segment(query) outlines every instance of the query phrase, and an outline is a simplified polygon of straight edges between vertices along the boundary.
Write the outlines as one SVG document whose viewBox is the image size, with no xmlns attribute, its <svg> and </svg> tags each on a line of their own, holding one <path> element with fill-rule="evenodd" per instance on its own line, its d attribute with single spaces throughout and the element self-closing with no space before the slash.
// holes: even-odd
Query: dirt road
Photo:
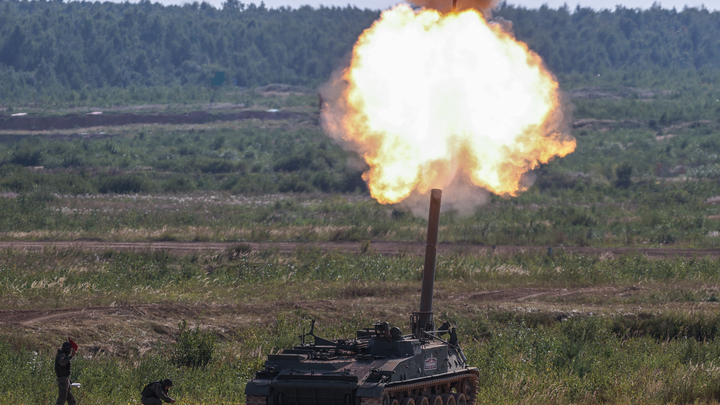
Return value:
<svg viewBox="0 0 720 405">
<path fill-rule="evenodd" d="M 181 255 L 208 252 L 220 252 L 237 245 L 248 245 L 254 251 L 265 251 L 270 250 L 287 255 L 297 250 L 313 250 L 318 249 L 325 253 L 336 251 L 342 253 L 360 253 L 362 249 L 362 242 L 319 242 L 315 243 L 295 242 L 263 242 L 259 243 L 215 242 L 118 242 L 74 240 L 72 241 L 41 241 L 37 242 L 19 241 L 0 241 L 0 249 L 11 249 L 37 251 L 48 249 L 72 249 L 92 251 L 114 250 L 121 251 L 165 251 Z M 625 254 L 639 254 L 654 258 L 679 257 L 720 257 L 720 249 L 656 248 L 613 248 L 552 246 L 552 253 L 557 254 L 561 252 L 580 254 L 617 256 Z M 502 246 L 474 245 L 458 243 L 440 243 L 438 253 L 483 254 L 491 253 L 502 254 L 524 252 L 535 252 L 546 253 L 549 246 Z M 390 255 L 424 255 L 425 244 L 421 242 L 398 242 L 372 241 L 367 253 Z"/>
<path fill-rule="evenodd" d="M 17 347 L 34 347 L 40 350 L 52 351 L 61 337 L 70 336 L 82 343 L 86 354 L 134 355 L 156 350 L 158 342 L 172 343 L 181 320 L 196 321 L 217 333 L 219 339 L 235 340 L 242 331 L 270 325 L 280 316 L 296 320 L 300 312 L 327 326 L 360 312 L 369 319 L 383 319 L 403 326 L 419 299 L 419 288 L 415 283 L 403 282 L 390 285 L 366 285 L 362 283 L 336 287 L 325 299 L 294 299 L 277 292 L 270 293 L 261 287 L 231 303 L 221 302 L 200 298 L 196 301 L 169 301 L 148 304 L 144 299 L 120 301 L 101 306 L 82 306 L 58 308 L 12 309 L 0 310 L 0 334 Z M 484 289 L 482 285 L 471 286 L 440 282 L 436 285 L 435 296 L 443 311 L 469 316 L 487 311 L 532 312 L 557 320 L 583 313 L 626 313 L 667 309 L 664 303 L 651 304 L 646 297 L 661 290 L 663 294 L 710 296 L 716 292 L 716 286 L 679 285 L 673 286 L 677 291 L 668 294 L 668 285 L 609 285 L 560 288 L 531 286 L 502 289 Z M 162 250 L 177 254 L 218 253 L 239 243 L 164 242 L 142 243 L 91 241 L 68 241 L 24 242 L 0 242 L 0 249 L 34 250 L 53 249 L 79 249 L 94 253 L 109 250 L 141 251 Z M 612 256 L 634 252 L 658 259 L 674 256 L 701 256 L 720 257 L 720 249 L 649 249 L 553 247 L 553 253 L 566 252 Z M 361 253 L 362 244 L 358 242 L 334 242 L 330 243 L 247 243 L 253 251 L 272 250 L 282 253 L 290 253 L 298 249 L 319 249 L 323 252 Z M 387 255 L 423 255 L 424 244 L 420 242 L 371 242 L 369 252 Z M 460 244 L 441 244 L 438 251 L 468 254 L 487 254 L 493 251 L 492 247 Z M 673 310 L 716 310 L 714 301 L 672 302 Z M 498 246 L 494 249 L 495 255 L 529 250 L 547 255 L 547 247 Z"/>
<path fill-rule="evenodd" d="M 101 114 L 97 115 L 85 114 L 71 114 L 60 116 L 37 117 L 31 116 L 14 117 L 0 114 L 0 130 L 22 130 L 27 131 L 54 130 L 103 126 L 117 126 L 133 124 L 198 124 L 219 121 L 234 121 L 250 119 L 275 120 L 293 119 L 303 117 L 309 117 L 309 114 L 301 113 L 269 110 L 265 111 L 258 111 L 247 110 L 238 112 L 213 114 L 203 111 L 197 111 L 181 114 L 160 113 L 150 114 L 123 113 L 117 114 Z"/>
<path fill-rule="evenodd" d="M 293 300 L 283 299 L 270 301 L 249 299 L 245 303 L 187 302 L 144 303 L 50 309 L 22 310 L 0 310 L 0 333 L 18 346 L 29 346 L 52 352 L 60 337 L 69 336 L 82 344 L 86 354 L 105 354 L 114 355 L 143 354 L 157 349 L 157 342 L 171 343 L 178 329 L 178 323 L 185 318 L 189 323 L 201 322 L 202 327 L 213 330 L 220 340 L 233 340 L 244 330 L 252 330 L 270 325 L 281 315 L 296 322 L 299 312 L 319 321 L 320 330 L 360 311 L 369 319 L 383 319 L 397 325 L 404 325 L 419 299 L 419 292 L 416 285 L 402 284 L 393 287 L 390 293 L 380 288 L 368 289 L 359 297 L 350 285 L 333 299 Z M 639 299 L 646 291 L 639 287 L 539 288 L 517 288 L 497 290 L 457 291 L 450 285 L 436 285 L 437 309 L 466 316 L 485 311 L 531 311 L 558 321 L 580 313 L 596 313 L 618 310 L 633 311 L 620 303 Z M 599 305 L 598 302 L 615 302 L 611 305 Z"/>
<path fill-rule="evenodd" d="M 201 124 L 222 121 L 237 121 L 249 119 L 275 120 L 298 119 L 307 119 L 314 120 L 318 117 L 315 113 L 268 110 L 244 110 L 240 111 L 217 113 L 212 113 L 205 111 L 195 111 L 184 113 L 132 113 L 126 112 L 120 113 L 92 114 L 71 114 L 52 116 L 15 116 L 0 114 L 0 131 L 5 130 L 39 131 L 44 130 L 62 130 L 66 129 L 117 126 L 136 124 Z M 573 122 L 573 129 L 598 130 L 605 128 L 635 128 L 645 126 L 644 122 L 633 120 L 613 120 L 579 119 Z M 0 141 L 12 141 L 13 137 L 0 136 Z M 707 124 L 714 124 L 710 121 L 700 121 Z"/>
</svg>

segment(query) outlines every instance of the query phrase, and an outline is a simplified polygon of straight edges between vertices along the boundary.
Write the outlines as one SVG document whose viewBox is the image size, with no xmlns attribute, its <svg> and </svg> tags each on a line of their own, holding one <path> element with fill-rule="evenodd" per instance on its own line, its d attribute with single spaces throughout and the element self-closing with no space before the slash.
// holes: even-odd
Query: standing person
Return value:
<svg viewBox="0 0 720 405">
<path fill-rule="evenodd" d="M 76 400 L 72 394 L 70 385 L 71 361 L 76 352 L 76 350 L 70 342 L 64 342 L 61 348 L 58 350 L 55 361 L 55 369 L 59 391 L 58 398 L 55 405 L 63 405 L 67 402 L 68 405 L 76 405 Z"/>
<path fill-rule="evenodd" d="M 162 402 L 175 403 L 176 401 L 168 396 L 169 389 L 173 384 L 170 379 L 165 379 L 151 382 L 146 385 L 141 392 L 142 397 L 141 400 L 141 404 L 146 405 L 162 405 Z"/>
</svg>

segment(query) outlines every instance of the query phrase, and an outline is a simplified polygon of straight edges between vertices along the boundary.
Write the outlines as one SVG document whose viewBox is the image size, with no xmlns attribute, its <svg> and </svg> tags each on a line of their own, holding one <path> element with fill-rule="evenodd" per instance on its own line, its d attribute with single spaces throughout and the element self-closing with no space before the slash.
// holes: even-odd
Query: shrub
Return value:
<svg viewBox="0 0 720 405">
<path fill-rule="evenodd" d="M 573 188 L 580 182 L 587 182 L 579 177 L 563 173 L 557 173 L 551 172 L 549 173 L 539 173 L 537 180 L 537 184 L 542 190 L 553 189 L 562 189 Z"/>
<path fill-rule="evenodd" d="M 637 315 L 628 315 L 621 317 L 616 317 L 612 319 L 611 331 L 621 338 L 625 339 L 647 335 L 658 341 L 667 341 L 675 339 L 692 339 L 703 342 L 715 340 L 720 332 L 720 317 L 709 315 L 698 315 L 690 317 L 676 314 L 656 314 L 641 313 Z"/>
<path fill-rule="evenodd" d="M 178 325 L 179 331 L 176 341 L 173 347 L 172 363 L 179 367 L 189 367 L 194 369 L 206 367 L 213 358 L 216 344 L 216 340 L 214 334 L 209 331 L 201 331 L 197 325 L 194 329 L 189 328 L 185 319 Z"/>
<path fill-rule="evenodd" d="M 242 176 L 230 176 L 221 186 L 221 188 L 231 190 L 232 193 L 241 193 L 274 192 L 278 191 L 278 186 L 276 178 L 272 175 L 257 173 L 252 173 Z"/>
<path fill-rule="evenodd" d="M 85 166 L 84 160 L 80 155 L 74 154 L 67 154 L 63 156 L 60 165 L 65 168 L 70 167 L 80 167 Z"/>
<path fill-rule="evenodd" d="M 334 190 L 337 188 L 335 179 L 330 173 L 326 172 L 319 172 L 312 176 L 312 184 L 320 190 L 324 192 L 329 192 Z"/>
<path fill-rule="evenodd" d="M 203 173 L 228 173 L 236 171 L 236 165 L 226 160 L 218 159 L 198 159 L 196 163 L 196 167 Z"/>
<path fill-rule="evenodd" d="M 252 252 L 252 247 L 248 244 L 244 243 L 242 244 L 234 245 L 227 249 L 224 253 L 225 258 L 229 261 L 237 260 L 245 256 L 246 256 Z"/>
<path fill-rule="evenodd" d="M 35 181 L 35 176 L 32 175 L 32 173 L 25 173 L 17 172 L 9 175 L 3 176 L 2 180 L 0 180 L 0 189 L 13 191 L 16 192 L 28 192 L 32 190 L 36 185 Z"/>
<path fill-rule="evenodd" d="M 633 166 L 628 163 L 624 163 L 616 168 L 616 173 L 617 179 L 615 183 L 616 187 L 621 188 L 629 188 L 632 184 L 631 178 L 633 169 Z"/>
<path fill-rule="evenodd" d="M 113 176 L 104 176 L 100 177 L 96 180 L 98 191 L 104 194 L 110 193 L 123 194 L 147 192 L 151 190 L 151 186 L 147 179 L 143 177 L 132 175 L 117 175 Z"/>
<path fill-rule="evenodd" d="M 282 158 L 273 166 L 274 171 L 283 171 L 288 172 L 297 171 L 308 168 L 312 160 L 312 155 L 309 153 L 305 155 L 294 155 Z"/>
<path fill-rule="evenodd" d="M 292 175 L 284 178 L 279 182 L 278 187 L 278 191 L 283 192 L 306 192 L 313 191 L 313 186 L 306 182 L 302 180 L 297 176 Z"/>
<path fill-rule="evenodd" d="M 40 149 L 22 148 L 14 151 L 10 158 L 10 163 L 25 166 L 37 166 L 41 165 L 43 157 L 43 153 Z"/>
<path fill-rule="evenodd" d="M 162 186 L 163 190 L 167 192 L 186 192 L 195 191 L 197 187 L 195 181 L 191 178 L 183 176 L 174 176 L 164 182 Z"/>
</svg>

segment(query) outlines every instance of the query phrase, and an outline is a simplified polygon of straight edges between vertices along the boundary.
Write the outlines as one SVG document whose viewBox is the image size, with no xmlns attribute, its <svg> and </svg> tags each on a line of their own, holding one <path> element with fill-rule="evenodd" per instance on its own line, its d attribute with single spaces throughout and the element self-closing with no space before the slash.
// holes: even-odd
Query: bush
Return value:
<svg viewBox="0 0 720 405">
<path fill-rule="evenodd" d="M 712 341 L 717 338 L 720 333 L 720 317 L 711 315 L 696 315 L 691 317 L 675 314 L 656 314 L 641 313 L 637 315 L 629 315 L 612 318 L 611 331 L 619 337 L 625 339 L 647 335 L 658 341 L 669 341 L 675 339 L 692 339 L 702 342 Z"/>
<path fill-rule="evenodd" d="M 70 167 L 80 167 L 85 166 L 84 159 L 80 156 L 76 154 L 65 154 L 62 158 L 60 165 L 65 168 Z"/>
<path fill-rule="evenodd" d="M 283 192 L 307 192 L 315 190 L 312 185 L 300 179 L 299 176 L 292 175 L 284 178 L 278 183 L 278 191 Z"/>
<path fill-rule="evenodd" d="M 27 169 L 14 166 L 7 165 L 3 168 L 11 168 L 0 171 L 0 189 L 4 190 L 8 190 L 16 192 L 28 192 L 34 189 L 36 185 L 36 176 Z"/>
<path fill-rule="evenodd" d="M 169 192 L 186 192 L 195 191 L 197 187 L 195 181 L 191 178 L 183 176 L 174 176 L 169 179 L 163 183 L 162 187 L 164 191 Z"/>
<path fill-rule="evenodd" d="M 588 181 L 578 176 L 574 176 L 567 174 L 550 172 L 552 173 L 541 173 L 538 175 L 537 182 L 538 187 L 543 190 L 558 189 L 566 189 L 575 187 L 579 183 L 586 183 Z"/>
<path fill-rule="evenodd" d="M 243 176 L 229 177 L 226 182 L 221 185 L 221 188 L 228 189 L 235 194 L 242 193 L 257 193 L 261 192 L 270 193 L 278 191 L 277 179 L 272 175 L 261 173 L 251 173 Z"/>
<path fill-rule="evenodd" d="M 245 243 L 241 244 L 235 245 L 227 249 L 224 253 L 225 258 L 229 261 L 237 260 L 241 258 L 246 256 L 252 252 L 252 247 L 248 244 Z"/>
<path fill-rule="evenodd" d="M 139 176 L 131 175 L 117 175 L 113 176 L 105 176 L 97 178 L 97 187 L 99 192 L 105 194 L 110 193 L 123 194 L 147 192 L 151 190 L 151 186 L 147 179 Z"/>
<path fill-rule="evenodd" d="M 179 331 L 176 342 L 173 347 L 172 363 L 179 367 L 189 367 L 194 369 L 206 367 L 213 358 L 216 344 L 216 340 L 214 334 L 209 331 L 201 331 L 197 326 L 193 329 L 189 328 L 185 319 L 178 325 Z"/>
<path fill-rule="evenodd" d="M 236 165 L 226 160 L 218 159 L 200 159 L 196 162 L 196 166 L 202 173 L 229 173 L 233 172 L 237 170 Z"/>
<path fill-rule="evenodd" d="M 326 172 L 319 172 L 312 176 L 312 184 L 320 190 L 324 192 L 328 192 L 333 191 L 337 189 L 336 185 L 336 181 L 334 177 L 330 173 Z"/>
<path fill-rule="evenodd" d="M 285 157 L 280 159 L 273 167 L 274 171 L 281 171 L 290 172 L 297 171 L 308 168 L 312 160 L 312 156 L 308 152 L 308 154 L 300 156 L 296 155 Z"/>
<path fill-rule="evenodd" d="M 13 152 L 10 159 L 10 163 L 25 166 L 37 166 L 41 165 L 43 157 L 42 151 L 38 149 L 23 148 L 17 150 Z"/>
<path fill-rule="evenodd" d="M 621 188 L 629 188 L 632 184 L 631 178 L 633 169 L 633 166 L 628 163 L 624 163 L 616 169 L 616 173 L 617 179 L 615 183 L 616 187 Z"/>
</svg>

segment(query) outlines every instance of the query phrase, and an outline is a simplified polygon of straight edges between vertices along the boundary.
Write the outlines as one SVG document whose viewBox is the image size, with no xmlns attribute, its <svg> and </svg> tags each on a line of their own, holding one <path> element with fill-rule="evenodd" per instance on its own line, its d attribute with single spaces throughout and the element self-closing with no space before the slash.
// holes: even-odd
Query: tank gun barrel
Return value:
<svg viewBox="0 0 720 405">
<path fill-rule="evenodd" d="M 435 275 L 440 213 L 442 190 L 438 189 L 432 189 L 431 192 L 427 238 L 420 305 L 419 311 L 415 313 L 413 329 L 415 336 L 419 338 L 423 335 L 422 331 L 434 330 L 432 315 L 433 295 Z"/>
</svg>

